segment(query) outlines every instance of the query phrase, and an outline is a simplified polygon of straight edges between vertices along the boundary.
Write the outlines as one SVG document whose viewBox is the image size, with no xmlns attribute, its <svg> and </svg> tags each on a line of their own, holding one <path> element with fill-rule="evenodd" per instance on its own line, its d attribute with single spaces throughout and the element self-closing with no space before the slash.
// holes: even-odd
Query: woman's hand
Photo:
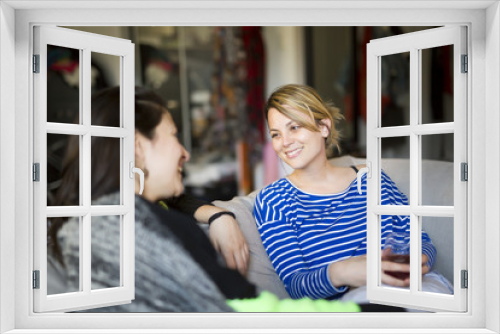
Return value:
<svg viewBox="0 0 500 334">
<path fill-rule="evenodd" d="M 390 249 L 385 249 L 382 251 L 381 262 L 381 272 L 382 270 L 381 282 L 388 285 L 398 287 L 408 287 L 410 284 L 410 280 L 409 276 L 410 270 L 410 265 L 407 263 L 400 263 L 391 261 L 387 258 L 391 251 Z M 388 273 L 402 273 L 401 277 L 408 276 L 405 278 L 398 278 Z"/>
<path fill-rule="evenodd" d="M 367 271 L 367 255 L 362 255 L 360 256 L 352 257 L 348 259 L 330 264 L 328 269 L 328 273 L 330 280 L 334 286 L 339 287 L 344 286 L 357 287 L 366 285 Z M 410 265 L 408 264 L 391 262 L 386 260 L 386 254 L 383 250 L 381 266 L 382 274 L 381 280 L 383 284 L 399 287 L 408 287 L 410 283 L 409 278 L 401 280 L 386 273 L 388 271 L 392 271 L 409 273 L 410 269 Z M 428 256 L 422 253 L 422 275 L 423 275 L 429 272 L 429 268 L 426 264 L 428 261 Z"/>
<path fill-rule="evenodd" d="M 238 270 L 241 274 L 245 275 L 248 267 L 249 251 L 245 238 L 236 220 L 229 215 L 222 215 L 213 221 L 209 228 L 209 239 L 214 247 L 223 257 L 228 267 L 232 269 Z M 203 205 L 198 208 L 194 214 L 194 217 L 198 222 L 207 224 L 209 220 L 213 215 L 226 210 L 213 205 Z"/>
<path fill-rule="evenodd" d="M 232 217 L 228 215 L 222 215 L 211 224 L 209 230 L 209 237 L 215 249 L 220 253 L 221 253 L 228 267 L 239 271 L 243 275 L 245 275 L 248 267 L 249 252 L 247 243 L 243 234 L 236 220 Z"/>
<path fill-rule="evenodd" d="M 410 270 L 410 264 L 392 262 L 387 259 L 387 255 L 390 253 L 390 249 L 386 249 L 382 251 L 382 264 L 381 262 L 382 278 L 381 276 L 382 283 L 393 286 L 400 287 L 408 287 L 410 284 L 410 280 L 409 276 Z M 421 264 L 422 268 L 421 271 L 423 275 L 429 272 L 429 267 L 427 266 L 428 258 L 427 254 L 422 254 L 421 260 L 422 258 Z M 408 277 L 404 279 L 399 279 L 387 273 L 388 272 L 397 272 L 404 273 L 408 274 Z"/>
<path fill-rule="evenodd" d="M 329 265 L 328 270 L 328 275 L 332 283 L 335 287 L 348 286 L 353 287 L 357 287 L 366 285 L 367 271 L 367 255 L 360 255 L 341 261 L 335 262 Z"/>
</svg>

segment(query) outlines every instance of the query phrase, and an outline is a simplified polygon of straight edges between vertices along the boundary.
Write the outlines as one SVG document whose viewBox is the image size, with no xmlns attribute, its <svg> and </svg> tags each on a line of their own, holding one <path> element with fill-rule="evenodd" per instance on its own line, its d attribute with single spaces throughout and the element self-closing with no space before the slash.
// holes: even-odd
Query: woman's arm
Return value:
<svg viewBox="0 0 500 334">
<path fill-rule="evenodd" d="M 282 213 L 275 210 L 273 206 L 269 204 L 262 191 L 257 197 L 254 208 L 254 213 L 258 230 L 260 234 L 265 249 L 278 275 L 283 282 L 285 287 L 291 298 L 296 299 L 306 297 L 314 299 L 332 297 L 346 291 L 348 287 L 342 286 L 337 287 L 333 285 L 328 276 L 328 264 L 314 269 L 310 269 L 303 258 L 302 251 L 297 240 L 296 233 L 283 217 Z"/>
<path fill-rule="evenodd" d="M 248 269 L 249 250 L 244 236 L 235 218 L 229 215 L 221 215 L 213 221 L 209 228 L 209 237 L 214 247 L 223 257 L 228 267 L 237 270 L 244 275 Z M 178 197 L 165 200 L 166 205 L 194 217 L 198 222 L 207 224 L 210 218 L 218 213 L 228 211 L 213 205 L 209 202 L 184 194 Z"/>
<path fill-rule="evenodd" d="M 183 194 L 182 195 L 175 197 L 170 198 L 160 201 L 165 203 L 169 207 L 175 208 L 177 210 L 182 212 L 187 215 L 194 217 L 196 220 L 195 214 L 198 209 L 203 206 L 214 206 L 209 202 L 189 195 Z"/>
<path fill-rule="evenodd" d="M 396 185 L 384 171 L 382 171 L 382 205 L 408 205 L 408 200 L 405 194 L 404 194 L 398 189 Z M 423 271 L 427 272 L 431 269 L 435 262 L 437 251 L 428 234 L 422 230 L 422 260 L 426 260 L 423 266 L 427 266 L 427 269 L 423 268 Z M 392 221 L 382 221 L 383 225 L 383 234 L 389 233 L 395 230 L 403 231 L 409 235 L 410 231 L 410 221 L 409 216 L 392 216 Z"/>
<path fill-rule="evenodd" d="M 248 246 L 244 236 L 235 218 L 230 215 L 222 214 L 212 221 L 209 227 L 209 237 L 214 247 L 224 258 L 226 263 L 229 268 L 236 269 L 244 276 L 248 268 L 249 252 Z M 194 214 L 194 218 L 201 223 L 208 223 L 209 219 L 218 213 L 228 211 L 213 205 L 205 205 L 198 208 Z"/>
</svg>

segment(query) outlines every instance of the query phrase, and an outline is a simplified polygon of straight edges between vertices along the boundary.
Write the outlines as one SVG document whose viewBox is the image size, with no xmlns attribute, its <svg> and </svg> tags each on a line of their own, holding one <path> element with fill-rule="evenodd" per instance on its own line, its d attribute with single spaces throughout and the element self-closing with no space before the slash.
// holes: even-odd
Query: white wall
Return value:
<svg viewBox="0 0 500 334">
<path fill-rule="evenodd" d="M 266 65 L 266 83 L 265 94 L 266 98 L 278 87 L 282 85 L 294 83 L 299 84 L 305 84 L 305 52 L 304 31 L 303 27 L 291 26 L 268 26 L 263 28 L 262 32 L 264 41 Z M 263 184 L 255 184 L 256 189 L 287 174 L 289 170 L 283 163 L 279 163 L 277 158 L 274 153 L 266 155 L 266 161 L 264 161 L 265 168 L 260 168 L 258 172 L 266 175 L 255 175 L 254 179 L 263 180 Z M 269 138 L 266 129 L 266 137 L 269 145 Z M 271 148 L 267 147 L 268 151 Z"/>
<path fill-rule="evenodd" d="M 286 26 L 281 27 L 269 26 L 262 29 L 266 53 L 266 97 L 277 87 L 285 84 L 294 83 L 302 84 L 305 83 L 305 65 L 304 42 L 304 33 L 302 27 Z"/>
<path fill-rule="evenodd" d="M 13 287 L 15 286 L 14 273 L 14 244 L 12 236 L 14 235 L 15 219 L 14 209 L 15 187 L 14 180 L 15 152 L 13 142 L 15 135 L 14 130 L 15 126 L 14 105 L 15 87 L 12 81 L 15 77 L 14 73 L 15 67 L 15 13 L 13 9 L 4 3 L 0 2 L 0 104 L 0 274 L 0 329 L 1 333 L 14 328 L 14 308 L 15 296 Z"/>
</svg>

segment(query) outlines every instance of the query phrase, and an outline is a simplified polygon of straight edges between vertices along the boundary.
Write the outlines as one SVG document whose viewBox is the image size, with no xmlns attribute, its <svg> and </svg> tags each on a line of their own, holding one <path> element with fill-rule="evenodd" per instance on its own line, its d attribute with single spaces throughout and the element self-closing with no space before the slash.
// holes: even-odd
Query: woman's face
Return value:
<svg viewBox="0 0 500 334">
<path fill-rule="evenodd" d="M 144 168 L 148 169 L 148 175 L 145 179 L 144 197 L 151 201 L 156 201 L 161 199 L 173 197 L 181 195 L 184 190 L 184 186 L 182 180 L 182 172 L 184 163 L 189 160 L 190 155 L 178 140 L 177 135 L 177 129 L 169 113 L 165 114 L 160 123 L 155 130 L 155 136 L 152 140 L 142 137 L 144 143 L 142 146 L 144 150 L 143 161 Z"/>
<path fill-rule="evenodd" d="M 306 169 L 313 163 L 317 161 L 323 161 L 326 159 L 325 144 L 325 139 L 328 134 L 327 128 L 323 125 L 320 132 L 311 131 L 303 127 L 274 108 L 271 108 L 268 113 L 268 124 L 274 150 L 282 160 L 295 169 Z"/>
</svg>

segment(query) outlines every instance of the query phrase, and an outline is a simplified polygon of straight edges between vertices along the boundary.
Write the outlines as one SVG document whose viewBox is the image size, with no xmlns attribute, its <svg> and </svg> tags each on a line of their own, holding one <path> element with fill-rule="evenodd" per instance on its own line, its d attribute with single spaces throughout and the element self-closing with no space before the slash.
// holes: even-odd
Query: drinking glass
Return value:
<svg viewBox="0 0 500 334">
<path fill-rule="evenodd" d="M 382 260 L 391 262 L 409 264 L 410 262 L 410 254 L 409 233 L 405 232 L 392 232 L 387 236 L 386 241 L 383 248 L 384 249 L 383 254 Z M 410 272 L 389 271 L 385 271 L 387 274 L 399 279 L 402 280 L 409 278 Z"/>
</svg>

